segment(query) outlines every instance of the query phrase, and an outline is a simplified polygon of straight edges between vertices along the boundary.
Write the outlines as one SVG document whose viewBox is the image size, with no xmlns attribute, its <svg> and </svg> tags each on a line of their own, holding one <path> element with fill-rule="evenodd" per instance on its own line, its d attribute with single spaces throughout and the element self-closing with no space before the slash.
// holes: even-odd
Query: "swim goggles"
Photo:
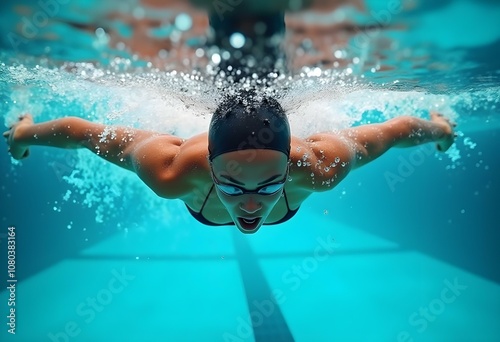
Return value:
<svg viewBox="0 0 500 342">
<path fill-rule="evenodd" d="M 288 168 L 285 176 L 282 181 L 261 186 L 254 190 L 248 190 L 235 185 L 231 185 L 222 183 L 216 178 L 212 168 L 212 164 L 210 163 L 211 172 L 213 180 L 215 184 L 220 191 L 226 195 L 231 196 L 238 196 L 246 194 L 255 194 L 267 196 L 273 195 L 280 191 L 283 187 L 288 177 Z"/>
</svg>

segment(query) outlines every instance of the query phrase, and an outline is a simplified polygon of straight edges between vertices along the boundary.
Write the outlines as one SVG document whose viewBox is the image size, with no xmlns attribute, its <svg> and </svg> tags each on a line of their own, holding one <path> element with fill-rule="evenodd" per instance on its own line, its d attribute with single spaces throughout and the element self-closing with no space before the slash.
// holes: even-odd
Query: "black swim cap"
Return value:
<svg viewBox="0 0 500 342">
<path fill-rule="evenodd" d="M 222 154 L 239 150 L 256 149 L 266 149 L 279 151 L 289 157 L 290 153 L 291 137 L 288 119 L 283 109 L 276 99 L 262 95 L 257 95 L 255 91 L 247 90 L 227 97 L 218 107 L 212 117 L 208 133 L 208 148 L 210 161 Z"/>
</svg>

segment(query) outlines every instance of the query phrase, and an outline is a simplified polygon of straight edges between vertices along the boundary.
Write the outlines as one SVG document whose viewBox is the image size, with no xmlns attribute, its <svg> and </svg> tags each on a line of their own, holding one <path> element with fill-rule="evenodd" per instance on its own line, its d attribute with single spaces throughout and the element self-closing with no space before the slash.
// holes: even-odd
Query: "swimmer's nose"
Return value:
<svg viewBox="0 0 500 342">
<path fill-rule="evenodd" d="M 246 200 L 240 203 L 240 209 L 245 212 L 249 214 L 253 214 L 260 210 L 262 208 L 262 204 L 255 200 L 254 196 L 247 196 Z"/>
</svg>

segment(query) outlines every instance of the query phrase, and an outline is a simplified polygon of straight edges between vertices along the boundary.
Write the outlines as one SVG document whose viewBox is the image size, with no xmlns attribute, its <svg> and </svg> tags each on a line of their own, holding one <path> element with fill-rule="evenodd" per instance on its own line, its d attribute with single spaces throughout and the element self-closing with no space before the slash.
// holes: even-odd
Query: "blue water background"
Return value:
<svg viewBox="0 0 500 342">
<path fill-rule="evenodd" d="M 16 226 L 17 336 L 9 335 L 2 319 L 1 341 L 45 341 L 58 340 L 98 342 L 109 341 L 271 341 L 273 336 L 299 341 L 411 341 L 484 341 L 500 340 L 500 311 L 499 226 L 500 180 L 498 100 L 500 36 L 498 1 L 419 1 L 417 10 L 399 15 L 396 22 L 408 24 L 411 30 L 390 32 L 391 38 L 400 42 L 398 51 L 386 50 L 388 64 L 397 68 L 371 77 L 372 82 L 391 91 L 414 89 L 429 93 L 463 96 L 483 91 L 493 98 L 472 97 L 478 108 L 461 104 L 454 108 L 461 134 L 456 144 L 462 158 L 456 161 L 435 153 L 429 145 L 408 149 L 394 149 L 369 165 L 353 173 L 331 192 L 316 194 L 304 202 L 296 218 L 280 226 L 264 228 L 253 236 L 241 236 L 233 229 L 204 227 L 190 218 L 178 201 L 165 201 L 156 208 L 149 205 L 159 203 L 147 189 L 112 198 L 112 209 L 99 214 L 95 201 L 90 208 L 83 204 L 85 197 L 63 179 L 75 170 L 76 151 L 61 151 L 48 148 L 33 148 L 31 157 L 16 166 L 6 153 L 0 153 L 0 210 L 1 234 L 10 226 Z M 20 45 L 15 54 L 39 56 L 50 46 L 49 56 L 56 60 L 102 59 L 102 53 L 87 47 L 95 40 L 89 35 L 63 24 L 49 28 L 65 37 L 59 40 L 34 39 L 29 45 Z M 450 70 L 405 63 L 399 52 L 415 44 L 440 63 L 453 66 Z M 265 314 L 253 300 L 263 304 L 273 289 L 281 293 L 279 308 L 282 317 L 272 322 L 268 319 L 250 329 L 248 322 Z M 448 283 L 457 280 L 467 288 L 441 310 L 439 300 Z M 411 314 L 432 304 L 439 314 L 425 325 L 410 323 Z M 109 281 L 125 269 L 132 279 L 108 298 Z M 15 105 L 9 95 L 13 81 L 2 84 L 2 116 Z M 324 252 L 328 241 L 335 251 L 324 260 L 308 265 L 318 247 Z M 80 101 L 63 108 L 56 98 L 57 113 L 82 111 Z M 4 63 L 11 64 L 12 46 L 3 34 Z M 98 295 L 105 304 L 98 310 L 85 305 L 87 298 Z M 6 33 L 20 17 L 2 16 L 2 27 Z M 0 291 L 1 317 L 7 316 L 7 290 Z M 290 275 L 296 265 L 311 267 L 303 278 Z M 1 265 L 6 265 L 6 237 L 0 234 Z M 369 3 L 373 11 L 385 8 L 382 0 Z M 74 20 L 91 20 L 68 10 L 64 15 L 74 15 Z M 106 169 L 107 182 L 114 183 L 113 173 Z M 368 108 L 365 116 L 377 115 L 378 109 Z M 6 266 L 2 266 L 3 282 L 7 287 Z M 155 211 L 170 213 L 163 221 Z M 116 179 L 123 180 L 123 171 L 116 169 Z M 71 200 L 64 199 L 68 189 L 72 190 Z"/>
</svg>

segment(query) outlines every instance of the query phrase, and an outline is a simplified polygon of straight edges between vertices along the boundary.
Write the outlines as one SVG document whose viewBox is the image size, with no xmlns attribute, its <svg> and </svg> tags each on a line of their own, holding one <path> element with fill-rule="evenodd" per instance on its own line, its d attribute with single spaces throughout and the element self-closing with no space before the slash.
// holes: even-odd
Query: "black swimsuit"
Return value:
<svg viewBox="0 0 500 342">
<path fill-rule="evenodd" d="M 202 206 L 200 212 L 196 212 L 186 205 L 187 208 L 191 215 L 198 221 L 203 224 L 212 226 L 235 225 L 234 221 L 222 224 L 215 223 L 210 221 L 205 218 L 202 214 L 203 209 L 214 187 L 213 183 L 212 186 L 207 196 L 204 201 Z M 285 190 L 283 191 L 288 211 L 285 216 L 281 219 L 275 222 L 271 223 L 264 223 L 264 225 L 273 225 L 282 223 L 292 218 L 296 214 L 300 207 L 294 210 L 290 210 Z"/>
</svg>

